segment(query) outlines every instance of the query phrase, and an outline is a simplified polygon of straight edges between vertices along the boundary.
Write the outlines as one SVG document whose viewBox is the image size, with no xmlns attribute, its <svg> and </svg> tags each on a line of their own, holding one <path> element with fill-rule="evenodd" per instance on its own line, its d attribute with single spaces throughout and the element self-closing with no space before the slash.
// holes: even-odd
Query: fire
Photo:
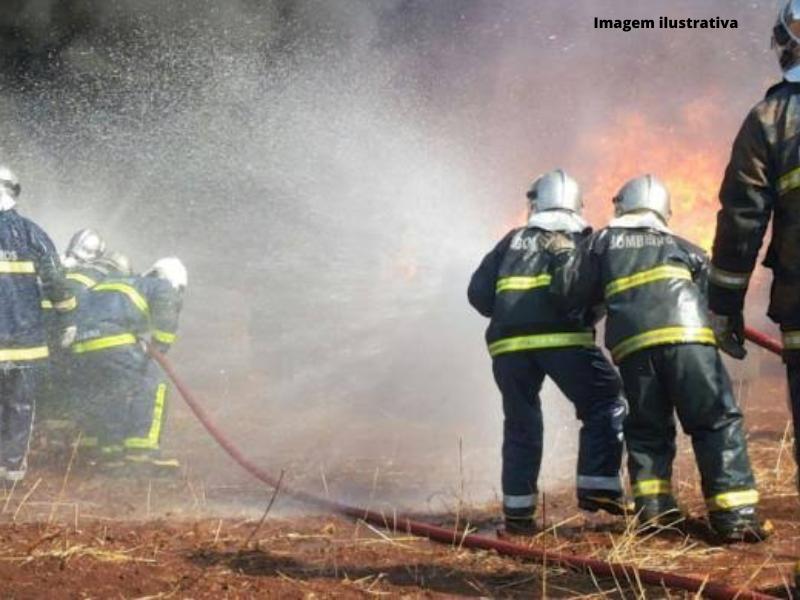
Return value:
<svg viewBox="0 0 800 600">
<path fill-rule="evenodd" d="M 642 174 L 649 173 L 656 175 L 668 186 L 672 196 L 673 218 L 670 225 L 679 234 L 707 249 L 712 245 L 715 226 L 715 216 L 718 206 L 717 195 L 729 154 L 728 139 L 721 139 L 715 122 L 713 100 L 702 99 L 686 106 L 677 119 L 665 123 L 648 118 L 644 113 L 618 115 L 601 134 L 593 132 L 581 142 L 582 155 L 591 161 L 589 176 L 585 183 L 588 216 L 597 225 L 603 225 L 609 218 L 611 199 L 625 181 Z"/>
</svg>

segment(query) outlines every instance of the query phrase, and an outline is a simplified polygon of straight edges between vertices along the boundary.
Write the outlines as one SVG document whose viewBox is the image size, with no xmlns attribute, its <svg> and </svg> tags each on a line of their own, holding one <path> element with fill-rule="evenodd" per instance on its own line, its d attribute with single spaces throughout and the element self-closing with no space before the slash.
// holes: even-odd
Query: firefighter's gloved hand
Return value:
<svg viewBox="0 0 800 600">
<path fill-rule="evenodd" d="M 64 329 L 61 335 L 60 339 L 59 344 L 62 349 L 66 349 L 70 347 L 74 342 L 77 334 L 77 328 L 74 324 Z"/>
<path fill-rule="evenodd" d="M 718 315 L 711 312 L 711 322 L 719 348 L 724 352 L 737 360 L 741 360 L 745 358 L 747 354 L 747 350 L 744 346 L 745 341 L 744 328 L 744 320 L 742 314 L 738 313 L 733 315 Z"/>
<path fill-rule="evenodd" d="M 571 251 L 575 249 L 575 242 L 568 236 L 559 232 L 554 232 L 545 245 L 545 250 L 550 253 L 557 255 L 562 253 Z"/>
</svg>

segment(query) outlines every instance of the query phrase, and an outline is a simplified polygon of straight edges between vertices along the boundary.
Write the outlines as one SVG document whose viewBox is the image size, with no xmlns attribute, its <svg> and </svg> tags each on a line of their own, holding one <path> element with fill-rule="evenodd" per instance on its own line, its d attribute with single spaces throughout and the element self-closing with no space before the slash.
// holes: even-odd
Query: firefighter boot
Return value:
<svg viewBox="0 0 800 600">
<path fill-rule="evenodd" d="M 537 531 L 534 519 L 534 513 L 530 508 L 514 509 L 504 507 L 505 532 L 509 534 L 525 536 L 535 535 Z"/>
<path fill-rule="evenodd" d="M 594 513 L 602 510 L 607 513 L 616 516 L 623 516 L 634 513 L 635 509 L 635 504 L 623 495 L 616 491 L 606 490 L 578 490 L 578 505 L 579 509 Z"/>
<path fill-rule="evenodd" d="M 679 526 L 685 519 L 676 502 L 672 495 L 664 494 L 659 495 L 638 497 L 635 502 L 635 510 L 641 527 L 646 530 L 656 529 L 675 528 Z"/>
<path fill-rule="evenodd" d="M 709 515 L 710 526 L 720 543 L 735 543 L 739 542 L 750 543 L 757 543 L 766 540 L 773 531 L 773 526 L 769 521 L 761 522 L 754 506 L 744 506 L 733 509 L 713 511 Z"/>
</svg>

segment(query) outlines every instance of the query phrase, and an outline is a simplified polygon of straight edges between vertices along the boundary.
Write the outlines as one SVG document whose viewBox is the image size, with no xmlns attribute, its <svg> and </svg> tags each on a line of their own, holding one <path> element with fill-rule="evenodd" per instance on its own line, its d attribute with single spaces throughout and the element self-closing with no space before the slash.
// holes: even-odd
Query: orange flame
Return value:
<svg viewBox="0 0 800 600">
<path fill-rule="evenodd" d="M 670 225 L 679 234 L 707 249 L 712 245 L 715 226 L 715 215 L 718 208 L 717 196 L 729 153 L 715 128 L 713 100 L 702 99 L 686 106 L 677 121 L 665 125 L 649 119 L 643 114 L 625 114 L 614 120 L 606 132 L 587 136 L 582 145 L 586 153 L 594 159 L 588 181 L 588 216 L 597 224 L 604 223 L 610 210 L 612 197 L 628 179 L 647 173 L 658 176 L 668 187 L 672 195 L 673 218 Z"/>
</svg>

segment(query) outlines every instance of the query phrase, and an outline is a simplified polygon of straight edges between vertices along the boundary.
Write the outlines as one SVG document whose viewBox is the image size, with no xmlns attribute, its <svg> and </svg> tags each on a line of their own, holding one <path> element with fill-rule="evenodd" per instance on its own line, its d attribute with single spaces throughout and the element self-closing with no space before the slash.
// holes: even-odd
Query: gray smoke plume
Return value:
<svg viewBox="0 0 800 600">
<path fill-rule="evenodd" d="M 0 9 L 3 57 L 0 102 L 0 150 L 24 180 L 21 210 L 41 222 L 61 245 L 78 227 L 96 226 L 141 269 L 159 256 L 176 254 L 189 264 L 190 285 L 174 360 L 226 429 L 257 460 L 317 488 L 320 470 L 334 482 L 333 491 L 362 498 L 368 493 L 396 501 L 421 499 L 459 487 L 462 470 L 471 499 L 488 499 L 499 486 L 500 404 L 481 337 L 485 324 L 466 304 L 465 289 L 472 268 L 524 211 L 524 189 L 539 172 L 561 165 L 591 184 L 599 179 L 596 137 L 616 137 L 621 115 L 640 113 L 674 144 L 686 140 L 685 107 L 700 98 L 716 105 L 708 128 L 712 153 L 723 157 L 741 119 L 777 73 L 767 47 L 774 3 L 741 0 L 624 2 L 563 1 L 281 0 L 14 1 Z M 568 403 L 550 386 L 543 395 L 548 424 L 543 487 L 570 484 L 577 426 Z M 241 481 L 174 400 L 170 445 L 212 481 Z M 662 16 L 738 18 L 739 30 L 618 32 L 593 30 L 593 19 Z M 589 191 L 590 213 L 599 225 L 608 213 L 605 200 Z M 631 168 L 648 170 L 648 148 L 640 149 Z"/>
</svg>

